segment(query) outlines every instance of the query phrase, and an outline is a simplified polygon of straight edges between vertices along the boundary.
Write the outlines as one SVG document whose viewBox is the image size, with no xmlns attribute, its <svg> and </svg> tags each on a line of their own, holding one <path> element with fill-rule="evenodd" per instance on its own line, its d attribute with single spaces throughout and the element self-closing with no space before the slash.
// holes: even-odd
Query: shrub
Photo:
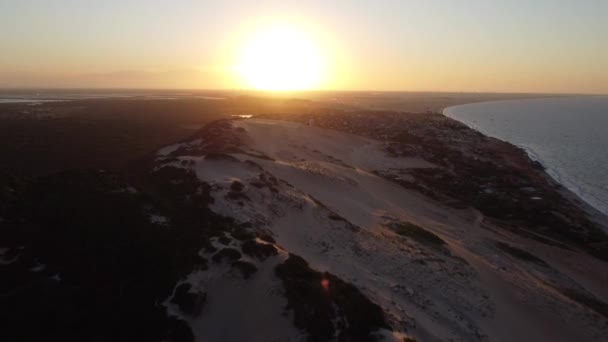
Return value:
<svg viewBox="0 0 608 342">
<path fill-rule="evenodd" d="M 337 341 L 375 341 L 379 338 L 372 333 L 381 328 L 391 329 L 385 321 L 383 310 L 367 298 L 354 286 L 327 272 L 321 273 L 311 269 L 305 260 L 298 256 L 290 254 L 288 259 L 276 267 L 275 272 L 282 281 L 285 288 L 289 307 L 294 313 L 294 324 L 308 333 L 308 341 L 334 341 L 337 333 Z"/>
<path fill-rule="evenodd" d="M 439 237 L 433 233 L 419 226 L 409 222 L 400 222 L 389 226 L 398 234 L 409 238 L 410 238 L 420 243 L 437 247 L 445 246 L 445 242 Z"/>
<path fill-rule="evenodd" d="M 177 305 L 182 313 L 192 316 L 196 316 L 199 314 L 203 304 L 206 302 L 207 294 L 202 292 L 197 292 L 195 293 L 191 292 L 192 286 L 188 283 L 183 283 L 176 288 L 175 293 L 172 298 L 170 302 Z"/>
<path fill-rule="evenodd" d="M 250 278 L 253 274 L 257 272 L 257 267 L 251 263 L 239 260 L 236 261 L 232 263 L 232 267 L 240 271 L 244 279 L 246 279 Z"/>
<path fill-rule="evenodd" d="M 244 185 L 240 182 L 236 180 L 231 183 L 230 190 L 236 192 L 240 192 L 244 189 Z"/>
<path fill-rule="evenodd" d="M 262 261 L 271 256 L 277 255 L 278 253 L 277 249 L 273 245 L 257 243 L 255 240 L 247 240 L 241 245 L 243 253 L 250 256 L 258 259 Z"/>
<path fill-rule="evenodd" d="M 496 242 L 496 246 L 503 251 L 510 255 L 522 260 L 535 263 L 539 265 L 548 267 L 545 261 L 524 250 L 515 247 L 505 243 L 501 242 Z"/>
<path fill-rule="evenodd" d="M 241 258 L 241 254 L 238 250 L 231 248 L 224 248 L 220 250 L 220 251 L 213 255 L 212 259 L 215 263 L 219 263 L 225 261 L 232 262 L 237 260 Z"/>
</svg>

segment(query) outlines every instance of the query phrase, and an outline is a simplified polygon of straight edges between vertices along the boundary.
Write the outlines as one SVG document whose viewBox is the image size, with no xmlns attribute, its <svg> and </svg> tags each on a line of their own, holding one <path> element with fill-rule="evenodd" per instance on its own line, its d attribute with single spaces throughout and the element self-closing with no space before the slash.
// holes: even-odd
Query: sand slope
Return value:
<svg viewBox="0 0 608 342">
<path fill-rule="evenodd" d="M 405 189 L 374 174 L 378 170 L 436 167 L 422 159 L 387 157 L 383 151 L 381 143 L 353 135 L 282 121 L 247 119 L 233 122 L 234 133 L 240 137 L 242 153 L 232 153 L 233 159 L 218 160 L 184 154 L 166 165 L 192 168 L 200 179 L 212 185 L 215 201 L 212 210 L 242 222 L 250 222 L 257 229 L 270 232 L 282 249 L 279 259 L 289 252 L 302 256 L 316 269 L 329 271 L 354 284 L 374 302 L 382 306 L 394 331 L 383 333 L 387 339 L 397 339 L 407 335 L 422 341 L 454 340 L 459 341 L 597 341 L 608 335 L 608 320 L 588 307 L 573 301 L 556 289 L 571 289 L 607 301 L 606 280 L 598 271 L 605 270 L 606 265 L 591 257 L 525 240 L 484 222 L 482 215 L 472 209 L 458 210 L 443 206 L 415 192 Z M 246 327 L 263 326 L 251 341 L 286 341 L 303 339 L 302 333 L 290 325 L 283 312 L 284 300 L 267 294 L 277 281 L 268 269 L 278 261 L 271 259 L 257 264 L 261 271 L 248 281 L 231 279 L 228 271 L 209 270 L 213 276 L 194 275 L 188 281 L 221 298 L 242 298 L 207 306 L 199 317 L 189 320 L 199 341 L 227 341 L 254 335 L 253 330 Z M 398 234 L 398 226 L 411 222 L 445 240 L 444 245 Z M 546 263 L 540 264 L 518 259 L 496 248 L 496 240 L 531 251 Z M 227 196 L 230 185 L 236 179 L 246 186 L 243 192 L 248 199 L 234 199 Z M 273 188 L 255 186 L 261 174 L 278 179 Z M 227 317 L 236 317 L 236 324 L 244 327 L 245 335 L 233 332 L 235 320 L 226 321 Z M 267 298 L 263 303 L 243 299 L 248 297 Z M 172 147 L 161 150 L 163 155 L 175 151 Z"/>
</svg>

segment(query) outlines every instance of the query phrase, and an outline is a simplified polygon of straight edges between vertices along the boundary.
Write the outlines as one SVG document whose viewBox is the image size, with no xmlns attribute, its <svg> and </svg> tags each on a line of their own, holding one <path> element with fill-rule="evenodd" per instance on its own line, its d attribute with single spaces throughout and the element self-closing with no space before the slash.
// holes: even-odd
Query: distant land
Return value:
<svg viewBox="0 0 608 342">
<path fill-rule="evenodd" d="M 445 107 L 469 103 L 500 100 L 563 96 L 567 96 L 571 94 L 515 93 L 475 93 L 471 92 L 407 91 L 382 92 L 374 91 L 308 91 L 272 92 L 245 90 L 201 90 L 141 89 L 30 89 L 0 89 L 0 100 L 55 100 L 59 99 L 68 100 L 104 98 L 128 98 L 183 99 L 200 97 L 205 98 L 231 98 L 241 96 L 249 96 L 267 98 L 290 99 L 305 99 L 331 103 L 337 106 L 362 106 L 374 109 L 399 110 L 411 112 L 440 111 Z"/>
</svg>

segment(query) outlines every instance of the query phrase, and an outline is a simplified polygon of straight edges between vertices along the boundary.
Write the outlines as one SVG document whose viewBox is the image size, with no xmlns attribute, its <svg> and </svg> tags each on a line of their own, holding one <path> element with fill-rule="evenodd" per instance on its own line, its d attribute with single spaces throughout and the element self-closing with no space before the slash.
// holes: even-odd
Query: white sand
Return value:
<svg viewBox="0 0 608 342">
<path fill-rule="evenodd" d="M 513 235 L 483 222 L 483 216 L 473 209 L 457 210 L 445 207 L 427 198 L 374 175 L 371 171 L 380 170 L 435 167 L 424 160 L 413 158 L 393 158 L 385 155 L 379 142 L 356 136 L 290 122 L 250 119 L 233 123 L 245 130 L 245 150 L 272 158 L 255 158 L 248 154 L 233 155 L 241 161 L 252 160 L 264 170 L 285 182 L 277 185 L 278 193 L 248 185 L 262 170 L 239 161 L 198 160 L 194 167 L 198 177 L 214 186 L 214 211 L 274 232 L 277 243 L 287 251 L 303 256 L 315 268 L 329 271 L 359 287 L 371 300 L 382 306 L 396 332 L 392 337 L 405 333 L 421 340 L 492 341 L 535 341 L 547 339 L 554 341 L 596 341 L 608 335 L 607 322 L 586 308 L 567 299 L 547 284 L 590 291 L 599 298 L 606 298 L 607 286 L 602 286 L 603 278 L 595 272 L 581 272 L 581 265 L 587 265 L 590 270 L 605 270 L 606 264 L 579 253 L 570 253 Z M 230 298 L 248 302 L 250 296 L 260 296 L 260 287 L 246 287 L 222 278 L 213 292 L 226 304 L 211 304 L 194 324 L 198 340 L 219 341 L 244 338 L 221 324 L 230 314 L 249 333 L 249 327 L 261 324 L 256 310 L 263 310 L 262 316 L 277 322 L 276 329 L 271 323 L 248 340 L 292 340 L 297 334 L 284 326 L 285 317 L 279 314 L 280 300 L 276 298 L 241 306 L 244 311 L 239 315 L 223 306 L 239 305 Z M 384 225 L 396 221 L 408 221 L 424 227 L 447 241 L 449 253 L 395 234 Z M 548 269 L 513 259 L 496 248 L 490 240 L 501 240 L 531 251 L 554 267 Z M 247 186 L 243 192 L 252 200 L 239 203 L 225 198 L 230 183 L 237 179 Z M 261 270 L 250 282 L 275 282 L 272 272 L 262 266 Z M 332 212 L 341 215 L 347 222 L 329 219 Z"/>
</svg>

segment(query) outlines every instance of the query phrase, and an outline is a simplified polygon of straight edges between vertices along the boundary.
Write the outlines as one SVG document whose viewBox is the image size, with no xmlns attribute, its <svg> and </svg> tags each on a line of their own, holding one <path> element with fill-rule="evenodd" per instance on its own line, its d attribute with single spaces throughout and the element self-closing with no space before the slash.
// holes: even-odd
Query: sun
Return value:
<svg viewBox="0 0 608 342">
<path fill-rule="evenodd" d="M 237 70 L 246 85 L 259 90 L 278 91 L 307 90 L 317 88 L 321 85 L 324 75 L 323 60 L 321 51 L 310 36 L 301 31 L 288 27 L 275 27 L 256 33 L 243 48 Z"/>
</svg>

